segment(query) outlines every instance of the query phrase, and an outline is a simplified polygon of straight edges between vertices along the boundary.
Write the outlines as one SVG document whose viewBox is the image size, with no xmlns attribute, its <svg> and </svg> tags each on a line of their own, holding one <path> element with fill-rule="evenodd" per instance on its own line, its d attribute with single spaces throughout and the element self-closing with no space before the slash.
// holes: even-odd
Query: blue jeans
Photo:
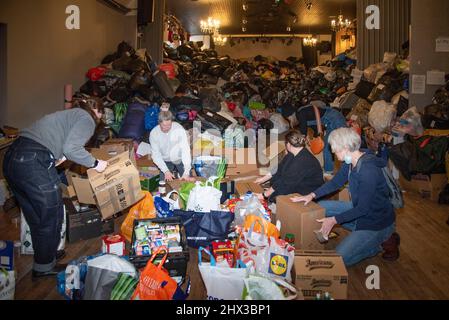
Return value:
<svg viewBox="0 0 449 320">
<path fill-rule="evenodd" d="M 342 256 L 345 264 L 348 267 L 353 266 L 366 259 L 377 256 L 382 250 L 381 245 L 390 238 L 395 231 L 396 227 L 395 224 L 381 231 L 359 230 L 356 231 L 357 221 L 355 221 L 341 225 L 352 233 L 344 239 L 338 246 L 336 250 L 338 254 Z M 326 217 L 334 217 L 347 211 L 353 208 L 353 204 L 350 202 L 328 201 L 323 201 L 318 203 L 326 210 Z"/>
<path fill-rule="evenodd" d="M 5 156 L 3 167 L 4 175 L 23 212 L 25 218 L 30 228 L 31 235 L 34 252 L 34 263 L 33 270 L 40 272 L 50 271 L 56 265 L 56 254 L 59 243 L 64 214 L 64 206 L 61 192 L 59 187 L 61 180 L 55 167 L 55 159 L 48 149 L 32 140 L 21 137 L 11 146 Z"/>
<path fill-rule="evenodd" d="M 338 111 L 331 108 L 326 108 L 327 110 L 325 114 L 321 120 L 323 125 L 326 129 L 326 133 L 323 140 L 324 140 L 325 146 L 323 151 L 324 161 L 324 172 L 334 172 L 334 163 L 331 149 L 329 143 L 329 137 L 332 132 L 337 129 L 346 127 L 346 120 L 342 114 Z M 307 126 L 316 126 L 318 121 L 314 121 L 308 121 Z"/>
</svg>

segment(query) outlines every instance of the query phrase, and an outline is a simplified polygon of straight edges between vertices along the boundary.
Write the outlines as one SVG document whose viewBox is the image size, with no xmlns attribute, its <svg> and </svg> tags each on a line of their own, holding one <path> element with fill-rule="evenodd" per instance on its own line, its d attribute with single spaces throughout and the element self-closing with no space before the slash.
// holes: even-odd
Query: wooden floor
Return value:
<svg viewBox="0 0 449 320">
<path fill-rule="evenodd" d="M 406 208 L 398 211 L 398 231 L 402 237 L 401 256 L 399 261 L 392 263 L 386 263 L 379 257 L 365 261 L 357 266 L 349 269 L 349 300 L 445 300 L 449 299 L 449 227 L 446 223 L 449 215 L 449 207 L 438 205 L 413 194 L 406 194 Z M 58 300 L 62 299 L 58 294 L 56 288 L 56 279 L 39 280 L 34 283 L 31 279 L 32 257 L 28 256 L 17 256 L 15 261 L 17 274 L 16 300 Z M 66 250 L 68 254 L 64 263 L 82 256 L 98 253 L 101 249 L 101 242 L 98 238 L 66 246 Z M 16 211 L 5 213 L 0 211 L 0 239 L 7 240 L 19 240 L 20 225 L 15 225 L 14 220 L 18 215 Z M 205 298 L 205 290 L 196 265 L 197 260 L 196 251 L 191 250 L 191 257 L 188 272 L 192 282 L 192 286 L 190 300 L 201 300 Z M 366 268 L 371 265 L 375 265 L 380 268 L 381 276 L 381 290 L 367 290 L 365 284 L 367 277 Z M 330 245 L 335 246 L 337 242 Z"/>
</svg>

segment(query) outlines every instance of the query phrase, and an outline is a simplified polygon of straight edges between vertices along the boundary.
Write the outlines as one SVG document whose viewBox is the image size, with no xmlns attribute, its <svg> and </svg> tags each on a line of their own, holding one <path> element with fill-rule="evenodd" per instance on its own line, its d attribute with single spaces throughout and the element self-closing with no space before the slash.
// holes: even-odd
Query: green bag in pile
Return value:
<svg viewBox="0 0 449 320">
<path fill-rule="evenodd" d="M 127 112 L 128 106 L 126 103 L 118 103 L 114 105 L 114 109 L 115 121 L 113 125 L 111 125 L 111 128 L 118 134 L 120 131 L 122 124 Z"/>
<path fill-rule="evenodd" d="M 266 109 L 266 105 L 264 103 L 260 102 L 252 101 L 253 102 L 249 102 L 249 108 L 253 110 L 264 110 Z"/>
<path fill-rule="evenodd" d="M 119 277 L 117 282 L 114 287 L 111 294 L 111 300 L 116 300 L 125 301 L 130 300 L 139 282 L 137 279 L 126 274 L 122 273 L 121 273 Z"/>
</svg>

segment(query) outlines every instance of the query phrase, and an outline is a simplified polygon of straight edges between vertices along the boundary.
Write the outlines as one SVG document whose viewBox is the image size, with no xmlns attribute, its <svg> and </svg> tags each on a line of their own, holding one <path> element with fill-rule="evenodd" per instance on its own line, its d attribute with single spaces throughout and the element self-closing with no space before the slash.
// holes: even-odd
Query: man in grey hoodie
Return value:
<svg viewBox="0 0 449 320">
<path fill-rule="evenodd" d="M 89 168 L 94 168 L 99 172 L 103 172 L 107 166 L 107 162 L 95 159 L 84 147 L 94 133 L 96 126 L 101 120 L 103 109 L 101 101 L 92 99 L 76 101 L 74 109 L 58 112 L 46 116 L 21 132 L 20 136 L 9 149 L 4 160 L 3 171 L 7 181 L 22 210 L 30 229 L 34 252 L 33 279 L 56 275 L 62 268 L 56 265 L 58 244 L 59 246 L 64 210 L 62 196 L 59 186 L 61 182 L 56 169 L 57 163 L 61 163 L 67 159 Z"/>
</svg>

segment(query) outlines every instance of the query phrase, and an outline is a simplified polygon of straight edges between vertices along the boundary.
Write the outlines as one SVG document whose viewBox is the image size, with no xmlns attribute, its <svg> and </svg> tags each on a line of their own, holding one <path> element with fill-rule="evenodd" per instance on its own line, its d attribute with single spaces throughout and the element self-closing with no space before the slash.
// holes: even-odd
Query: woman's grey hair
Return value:
<svg viewBox="0 0 449 320">
<path fill-rule="evenodd" d="M 162 111 L 164 112 L 160 112 L 158 120 L 160 125 L 162 122 L 169 121 L 174 121 L 175 119 L 173 113 L 169 111 Z"/>
<path fill-rule="evenodd" d="M 355 152 L 360 150 L 362 141 L 360 135 L 350 128 L 341 128 L 336 130 L 335 130 L 330 134 L 329 139 L 329 143 L 331 147 L 333 152 L 339 152 L 347 148 L 351 152 Z"/>
</svg>

